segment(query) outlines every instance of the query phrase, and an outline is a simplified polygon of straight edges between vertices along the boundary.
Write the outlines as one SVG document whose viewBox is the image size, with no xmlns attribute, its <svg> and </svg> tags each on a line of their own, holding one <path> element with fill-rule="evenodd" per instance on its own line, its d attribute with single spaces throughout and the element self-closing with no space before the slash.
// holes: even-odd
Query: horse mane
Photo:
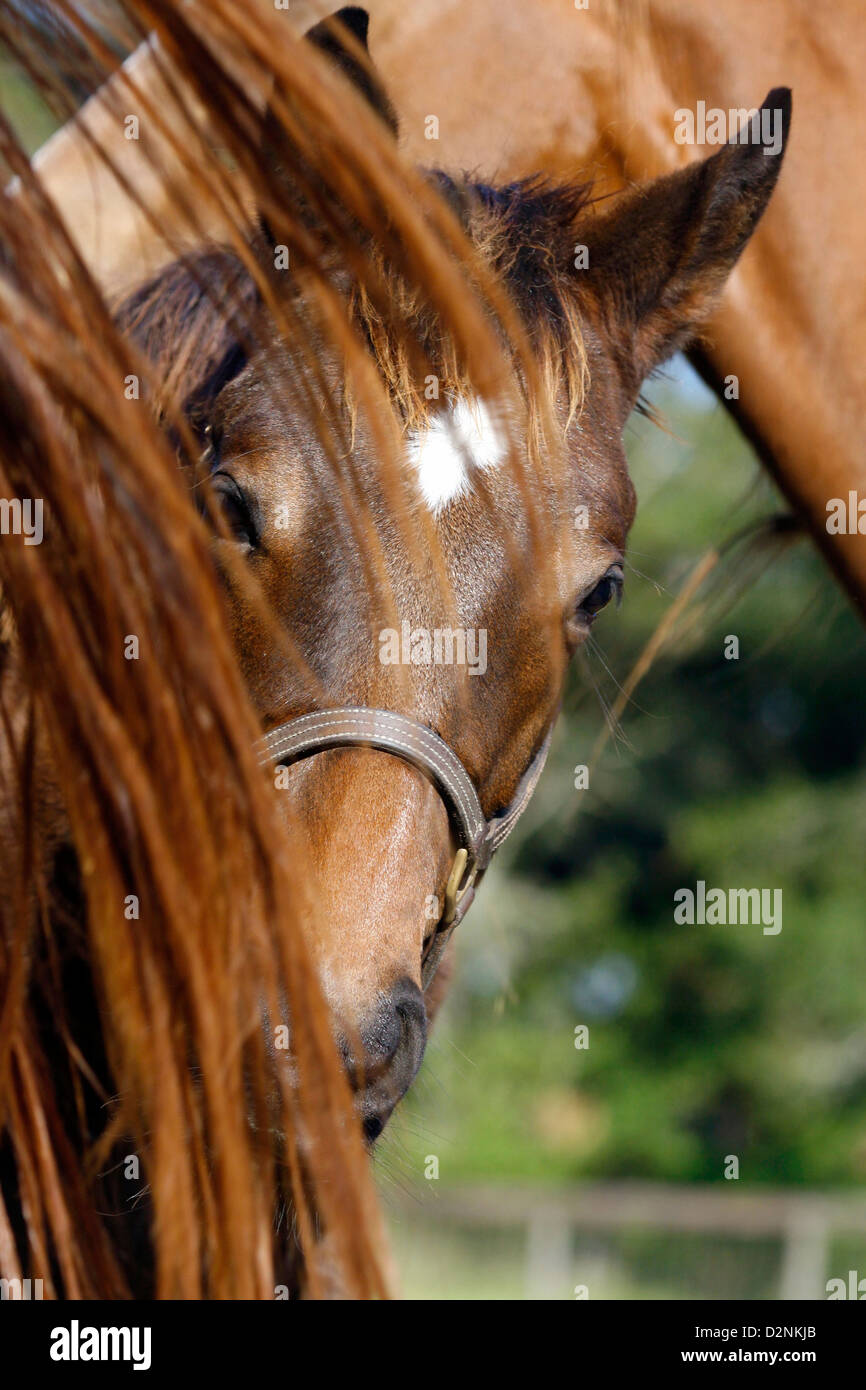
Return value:
<svg viewBox="0 0 866 1390">
<path fill-rule="evenodd" d="M 205 529 L 177 456 L 196 461 L 209 402 L 246 353 L 275 332 L 304 360 L 307 378 L 293 400 L 338 459 L 343 401 L 323 400 L 315 348 L 323 338 L 345 363 L 353 404 L 375 419 L 384 400 L 404 430 L 428 414 L 424 369 L 441 372 L 445 390 L 502 399 L 516 378 L 544 428 L 545 376 L 564 382 L 576 410 L 583 370 L 564 366 L 579 339 L 564 295 L 548 308 L 541 372 L 530 349 L 544 245 L 519 252 L 515 232 L 529 187 L 495 196 L 478 184 L 459 218 L 432 182 L 403 167 L 387 130 L 312 48 L 287 32 L 282 16 L 249 15 L 240 0 L 125 0 L 119 8 L 124 36 L 156 35 L 174 106 L 155 111 L 129 78 L 116 118 L 133 108 L 158 136 L 153 161 L 175 160 L 168 187 L 192 228 L 198 206 L 219 204 L 234 230 L 230 245 L 182 256 L 127 300 L 119 317 L 89 273 L 6 117 L 0 114 L 0 156 L 16 181 L 0 197 L 0 497 L 42 502 L 46 529 L 41 545 L 0 537 L 0 1138 L 0 1276 L 41 1278 L 48 1297 L 274 1298 L 276 1288 L 377 1298 L 388 1290 L 381 1228 L 358 1126 L 301 924 L 314 909 L 293 871 L 294 847 L 253 753 L 260 728 L 238 670 Z M 57 63 L 52 33 L 0 0 L 0 38 L 61 115 L 119 66 L 116 48 L 69 0 L 58 0 L 57 15 L 78 40 L 79 64 Z M 280 179 L 262 163 L 262 120 L 237 73 L 252 66 L 273 95 L 269 117 L 283 134 Z M 298 304 L 281 292 L 267 251 L 284 244 L 306 293 Z M 399 431 L 378 438 L 384 468 L 399 469 Z M 276 1060 L 264 1037 L 288 1021 L 291 1049 Z M 123 179 L 118 152 L 100 145 L 95 153 Z M 261 218 L 252 231 L 243 192 L 252 189 Z M 583 195 L 563 191 L 561 216 Z M 510 293 L 521 284 L 526 295 L 516 311 Z M 135 192 L 153 223 L 161 214 Z"/>
<path fill-rule="evenodd" d="M 236 666 L 204 534 L 167 441 L 142 404 L 124 398 L 130 352 L 21 160 L 27 198 L 2 202 L 3 235 L 14 251 L 0 291 L 0 494 L 43 502 L 47 534 L 39 547 L 2 543 L 0 569 L 14 628 L 2 665 L 3 876 L 0 912 L 0 1117 L 3 1127 L 0 1256 L 4 1278 L 39 1277 L 50 1297 L 269 1297 L 293 1275 L 278 1263 L 292 1243 L 286 1213 L 291 1211 L 307 1288 L 317 1293 L 338 1275 L 345 1291 L 367 1296 L 384 1291 L 376 1220 L 360 1138 L 347 1119 L 350 1101 L 298 923 L 303 911 L 286 837 L 252 751 L 258 728 Z M 263 1042 L 266 1025 L 291 1016 L 291 1071 L 275 1068 Z M 327 1264 L 314 1227 L 327 1230 Z"/>
<path fill-rule="evenodd" d="M 588 369 L 577 299 L 569 272 L 555 259 L 563 246 L 568 247 L 579 218 L 593 204 L 591 183 L 556 184 L 539 175 L 496 188 L 464 175 L 460 180 L 434 169 L 428 179 L 455 215 L 470 244 L 488 294 L 505 291 L 510 324 L 518 324 L 516 345 L 502 323 L 493 326 L 519 377 L 526 343 L 532 343 L 531 383 L 524 378 L 524 400 L 530 416 L 530 440 L 538 444 L 542 430 L 534 428 L 540 400 L 562 400 L 568 425 L 579 413 L 587 387 Z M 253 351 L 255 318 L 263 303 L 254 278 L 228 247 L 209 247 L 173 262 L 137 289 L 118 307 L 119 320 L 153 366 L 161 395 L 196 418 Z M 408 280 L 402 268 L 389 262 L 369 245 L 366 279 L 346 281 L 345 310 L 347 323 L 368 350 L 384 392 L 404 432 L 425 427 L 432 413 L 424 382 L 435 375 L 441 397 L 451 400 L 470 397 L 477 386 L 457 347 L 449 323 L 431 307 L 426 289 Z M 258 255 L 270 254 L 273 244 L 258 239 Z M 331 265 L 332 284 L 340 281 L 342 267 Z"/>
</svg>

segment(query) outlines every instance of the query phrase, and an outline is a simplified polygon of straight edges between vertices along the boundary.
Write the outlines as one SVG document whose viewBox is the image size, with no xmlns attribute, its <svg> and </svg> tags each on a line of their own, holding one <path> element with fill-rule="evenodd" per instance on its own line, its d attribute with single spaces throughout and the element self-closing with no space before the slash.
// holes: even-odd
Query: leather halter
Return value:
<svg viewBox="0 0 866 1390">
<path fill-rule="evenodd" d="M 470 908 L 477 886 L 496 850 L 504 843 L 528 803 L 544 766 L 552 735 L 553 723 L 519 782 L 512 801 L 504 811 L 489 819 L 485 817 L 474 783 L 458 757 L 439 735 L 417 720 L 395 712 L 363 707 L 342 707 L 310 713 L 291 720 L 270 731 L 257 744 L 260 764 L 287 766 L 326 750 L 347 747 L 368 747 L 391 753 L 417 768 L 433 783 L 446 807 L 459 846 L 452 865 L 444 895 L 444 908 L 422 963 L 422 987 L 427 991 L 451 934 Z"/>
</svg>

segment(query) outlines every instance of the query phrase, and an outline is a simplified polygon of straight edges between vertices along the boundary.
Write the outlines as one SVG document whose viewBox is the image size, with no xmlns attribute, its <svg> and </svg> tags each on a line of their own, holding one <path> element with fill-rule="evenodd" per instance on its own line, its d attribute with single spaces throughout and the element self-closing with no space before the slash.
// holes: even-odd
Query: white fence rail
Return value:
<svg viewBox="0 0 866 1390">
<path fill-rule="evenodd" d="M 733 1182 L 724 1186 L 672 1186 L 633 1182 L 606 1182 L 551 1189 L 535 1186 L 472 1185 L 440 1188 L 437 1182 L 426 1185 L 423 1199 L 390 1193 L 405 1219 L 473 1231 L 499 1231 L 521 1227 L 524 1232 L 524 1284 L 527 1298 L 561 1297 L 574 1280 L 574 1252 L 577 1242 L 637 1232 L 754 1240 L 770 1238 L 780 1244 L 776 1299 L 826 1299 L 831 1241 L 840 1237 L 866 1239 L 866 1194 L 774 1189 L 741 1189 Z M 847 1269 L 831 1275 L 847 1279 Z"/>
</svg>

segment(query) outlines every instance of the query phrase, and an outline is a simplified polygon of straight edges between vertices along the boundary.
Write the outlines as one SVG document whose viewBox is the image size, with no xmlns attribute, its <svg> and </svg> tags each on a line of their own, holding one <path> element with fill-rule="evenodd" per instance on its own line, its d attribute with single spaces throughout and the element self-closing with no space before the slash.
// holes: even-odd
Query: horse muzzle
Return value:
<svg viewBox="0 0 866 1390">
<path fill-rule="evenodd" d="M 355 1107 L 361 1119 L 366 1140 L 371 1143 L 379 1137 L 395 1107 L 408 1090 L 419 1070 L 425 1049 L 427 1033 L 427 1016 L 423 993 L 414 982 L 407 978 L 400 981 L 388 995 L 382 998 L 373 1017 L 361 1027 L 354 1045 L 346 1039 L 341 1040 L 341 1049 L 350 1081 L 355 1092 Z"/>
</svg>

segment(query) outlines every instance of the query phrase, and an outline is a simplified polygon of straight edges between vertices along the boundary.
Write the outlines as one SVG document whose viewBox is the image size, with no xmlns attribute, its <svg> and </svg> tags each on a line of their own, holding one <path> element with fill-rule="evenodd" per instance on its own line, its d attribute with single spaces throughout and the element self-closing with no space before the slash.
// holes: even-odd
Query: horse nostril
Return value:
<svg viewBox="0 0 866 1390">
<path fill-rule="evenodd" d="M 408 1089 L 421 1063 L 427 1038 L 427 1009 L 424 1004 L 424 996 L 410 980 L 403 980 L 391 996 L 392 1006 L 400 1025 L 400 1039 L 391 1060 L 399 1053 L 405 1063 L 407 1072 L 406 1087 Z"/>
<path fill-rule="evenodd" d="M 385 1126 L 386 1121 L 381 1115 L 372 1115 L 365 1118 L 363 1122 L 363 1130 L 365 1137 L 369 1143 L 373 1143 L 381 1134 Z"/>
<path fill-rule="evenodd" d="M 425 1048 L 427 1021 L 423 995 L 417 985 L 407 978 L 397 984 L 390 995 L 382 999 L 374 1017 L 360 1032 L 361 1059 L 356 1062 L 344 1043 L 347 1069 L 357 1096 L 356 1104 L 367 1143 L 371 1144 L 379 1137 L 395 1106 L 409 1088 L 419 1068 Z"/>
<path fill-rule="evenodd" d="M 356 1084 L 366 1087 L 387 1079 L 388 1089 L 395 1101 L 403 1095 L 416 1074 L 422 1058 L 426 1041 L 426 1011 L 423 996 L 417 985 L 407 978 L 399 982 L 388 997 L 383 999 L 373 1019 L 362 1028 L 360 1038 L 363 1050 L 361 1064 L 351 1066 Z"/>
<path fill-rule="evenodd" d="M 422 1043 L 426 1042 L 426 1030 L 427 1022 L 425 1001 L 422 992 L 414 982 L 406 979 L 392 993 L 391 1000 L 395 1013 L 401 1022 L 401 1031 L 404 1041 L 407 1033 L 416 1039 L 420 1036 Z"/>
</svg>

